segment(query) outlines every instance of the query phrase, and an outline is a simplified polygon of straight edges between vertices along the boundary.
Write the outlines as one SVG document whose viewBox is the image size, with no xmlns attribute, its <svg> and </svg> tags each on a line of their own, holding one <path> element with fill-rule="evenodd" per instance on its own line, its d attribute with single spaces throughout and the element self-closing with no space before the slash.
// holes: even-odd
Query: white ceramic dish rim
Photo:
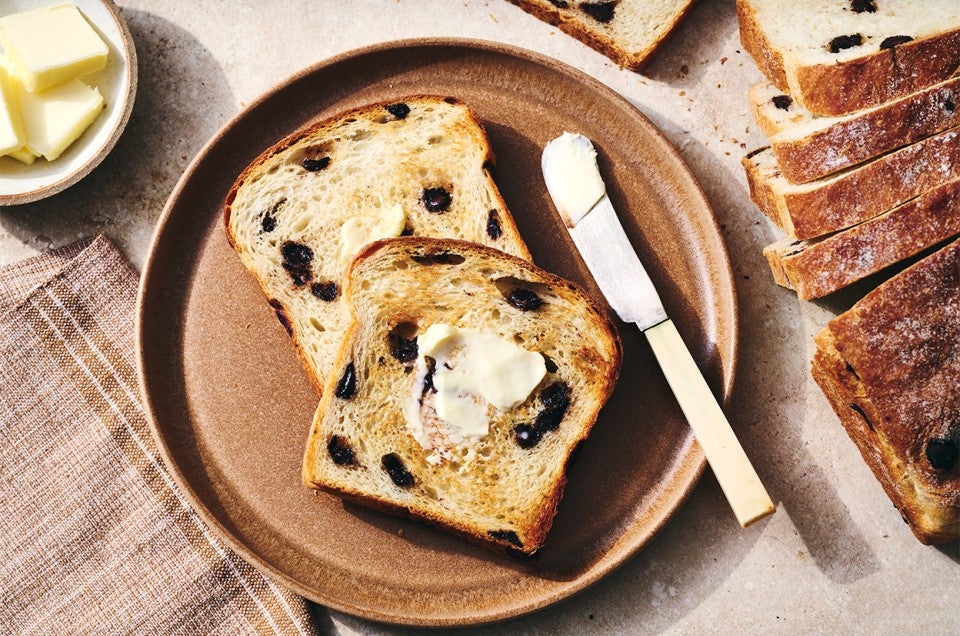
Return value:
<svg viewBox="0 0 960 636">
<path fill-rule="evenodd" d="M 134 42 L 119 8 L 110 0 L 72 0 L 109 46 L 110 54 L 106 68 L 82 78 L 86 82 L 99 88 L 106 102 L 105 110 L 81 136 L 55 161 L 49 162 L 41 158 L 28 166 L 8 157 L 0 157 L 0 205 L 17 205 L 36 201 L 58 193 L 81 180 L 100 164 L 117 142 L 130 117 L 137 87 L 137 56 Z M 6 0 L 2 14 L 6 14 L 58 4 L 55 0 Z"/>
</svg>

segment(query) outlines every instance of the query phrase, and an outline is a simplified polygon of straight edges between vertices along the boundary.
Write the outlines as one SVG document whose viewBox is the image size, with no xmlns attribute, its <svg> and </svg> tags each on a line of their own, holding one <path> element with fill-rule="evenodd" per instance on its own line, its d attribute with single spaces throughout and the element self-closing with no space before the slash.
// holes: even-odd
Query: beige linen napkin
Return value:
<svg viewBox="0 0 960 636">
<path fill-rule="evenodd" d="M 0 633 L 121 633 L 200 634 L 227 633 L 315 634 L 306 602 L 274 584 L 220 543 L 191 509 L 160 462 L 140 404 L 133 358 L 136 273 L 107 239 L 100 237 L 0 269 Z"/>
</svg>

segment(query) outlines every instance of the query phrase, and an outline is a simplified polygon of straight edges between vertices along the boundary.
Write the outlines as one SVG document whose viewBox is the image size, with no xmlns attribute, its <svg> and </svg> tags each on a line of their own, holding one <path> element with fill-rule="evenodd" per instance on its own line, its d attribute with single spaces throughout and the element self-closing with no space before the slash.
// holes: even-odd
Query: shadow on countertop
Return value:
<svg viewBox="0 0 960 636">
<path fill-rule="evenodd" d="M 802 388 L 810 382 L 808 357 L 795 356 L 798 339 L 812 337 L 803 324 L 804 306 L 793 293 L 778 287 L 773 281 L 761 249 L 780 236 L 750 200 L 739 159 L 750 148 L 748 143 L 736 144 L 734 122 L 718 131 L 720 145 L 709 148 L 689 137 L 683 127 L 668 119 L 647 113 L 677 148 L 708 196 L 727 245 L 736 281 L 740 321 L 740 347 L 736 385 L 728 417 L 782 515 L 787 514 L 820 572 L 841 585 L 853 582 L 880 570 L 880 563 L 866 538 L 857 531 L 849 510 L 821 468 L 822 460 L 807 449 L 812 438 L 844 436 L 839 422 L 824 422 L 824 427 L 803 426 L 808 408 Z M 647 75 L 669 84 L 671 88 L 690 89 L 705 81 L 704 60 L 721 60 L 721 65 L 712 64 L 713 79 L 731 99 L 748 100 L 745 83 L 740 67 L 753 64 L 739 46 L 734 2 L 700 3 L 647 70 Z M 705 478 L 691 500 L 708 488 L 721 497 L 712 476 Z M 740 56 L 723 63 L 723 53 L 733 48 Z M 729 31 L 717 32 L 716 24 L 730 25 Z M 744 132 L 746 140 L 754 139 L 748 128 Z M 728 151 L 722 150 L 725 132 Z"/>
<path fill-rule="evenodd" d="M 149 12 L 125 9 L 122 13 L 130 28 L 138 53 L 138 93 L 128 125 L 114 148 L 104 161 L 83 180 L 59 194 L 34 203 L 0 208 L 0 223 L 10 234 L 40 250 L 52 249 L 106 231 L 129 258 L 146 253 L 155 226 L 167 198 L 193 156 L 236 110 L 236 101 L 223 71 L 208 49 L 191 34 L 172 23 Z M 138 270 L 143 263 L 134 262 Z"/>
</svg>

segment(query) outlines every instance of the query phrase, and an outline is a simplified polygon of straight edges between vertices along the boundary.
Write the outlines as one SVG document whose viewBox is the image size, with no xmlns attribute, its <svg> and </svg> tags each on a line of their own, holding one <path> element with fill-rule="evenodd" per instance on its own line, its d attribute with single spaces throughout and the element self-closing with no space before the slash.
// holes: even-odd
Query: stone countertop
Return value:
<svg viewBox="0 0 960 636">
<path fill-rule="evenodd" d="M 960 546 L 930 548 L 916 541 L 866 466 L 808 372 L 815 333 L 844 306 L 842 300 L 808 303 L 774 284 L 760 250 L 781 236 L 749 200 L 740 158 L 765 142 L 748 114 L 747 91 L 762 76 L 740 46 L 733 0 L 703 0 L 642 75 L 621 69 L 601 55 L 502 0 L 211 0 L 197 4 L 170 0 L 120 0 L 139 53 L 139 93 L 128 128 L 107 160 L 83 181 L 57 196 L 25 206 L 0 208 L 0 265 L 101 232 L 116 242 L 137 267 L 141 267 L 164 202 L 193 156 L 237 111 L 298 70 L 333 55 L 375 42 L 429 36 L 480 38 L 517 45 L 560 59 L 617 90 L 648 116 L 680 151 L 712 204 L 728 248 L 736 281 L 740 315 L 740 354 L 730 418 L 779 509 L 772 517 L 744 530 L 737 526 L 710 471 L 662 531 L 626 565 L 590 589 L 554 606 L 509 622 L 470 630 L 479 633 L 791 633 L 960 633 Z M 413 633 L 318 608 L 321 629 L 334 633 Z"/>
</svg>

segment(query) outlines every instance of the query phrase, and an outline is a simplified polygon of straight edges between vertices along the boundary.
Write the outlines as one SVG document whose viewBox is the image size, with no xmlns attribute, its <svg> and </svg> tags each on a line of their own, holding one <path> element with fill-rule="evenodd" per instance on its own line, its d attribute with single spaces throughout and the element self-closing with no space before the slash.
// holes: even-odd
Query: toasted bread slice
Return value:
<svg viewBox="0 0 960 636">
<path fill-rule="evenodd" d="M 775 156 L 768 147 L 748 154 L 742 161 L 746 172 L 751 198 L 762 211 L 791 237 L 798 239 L 810 239 L 843 229 L 872 218 L 933 188 L 960 177 L 960 128 L 954 128 L 836 174 L 804 184 L 793 184 L 783 177 Z"/>
<path fill-rule="evenodd" d="M 488 546 L 532 555 L 542 546 L 560 501 L 573 452 L 588 435 L 618 376 L 622 354 L 618 334 L 604 311 L 596 307 L 578 287 L 517 258 L 473 243 L 413 237 L 380 241 L 367 247 L 350 267 L 345 293 L 353 319 L 316 412 L 303 463 L 303 482 L 309 487 L 327 490 L 363 504 L 427 521 Z M 493 376 L 479 369 L 463 348 L 454 347 L 447 358 L 425 352 L 427 334 L 443 325 L 476 334 L 484 343 L 470 355 L 486 355 L 487 350 L 514 346 L 543 365 L 544 375 L 514 399 L 523 400 L 501 408 L 473 393 L 450 398 L 440 375 L 448 373 L 481 379 L 480 390 L 523 384 L 513 363 L 503 365 Z M 477 434 L 440 416 L 440 399 L 447 394 L 457 408 L 480 409 L 488 421 L 488 432 Z"/>
<path fill-rule="evenodd" d="M 768 79 L 812 113 L 831 116 L 842 115 L 886 103 L 950 78 L 960 69 L 960 4 L 953 0 L 769 0 L 737 0 L 741 42 Z"/>
<path fill-rule="evenodd" d="M 225 202 L 225 218 L 228 237 L 247 269 L 256 277 L 282 325 L 289 331 L 316 390 L 321 390 L 349 321 L 341 293 L 346 266 L 363 245 L 376 239 L 403 234 L 457 238 L 485 244 L 527 259 L 528 251 L 489 172 L 495 159 L 481 123 L 467 106 L 451 97 L 413 96 L 391 102 L 372 104 L 331 118 L 294 133 L 263 153 L 240 175 Z"/>
<path fill-rule="evenodd" d="M 830 323 L 816 337 L 817 348 L 812 364 L 812 373 L 870 468 L 918 539 L 928 545 L 960 540 L 960 390 L 960 242 L 954 242 L 888 280 Z"/>
<path fill-rule="evenodd" d="M 807 300 L 824 296 L 935 246 L 960 234 L 960 179 L 947 183 L 868 221 L 826 237 L 805 241 L 782 240 L 767 246 L 763 252 L 778 284 L 796 290 L 800 298 Z"/>
</svg>

